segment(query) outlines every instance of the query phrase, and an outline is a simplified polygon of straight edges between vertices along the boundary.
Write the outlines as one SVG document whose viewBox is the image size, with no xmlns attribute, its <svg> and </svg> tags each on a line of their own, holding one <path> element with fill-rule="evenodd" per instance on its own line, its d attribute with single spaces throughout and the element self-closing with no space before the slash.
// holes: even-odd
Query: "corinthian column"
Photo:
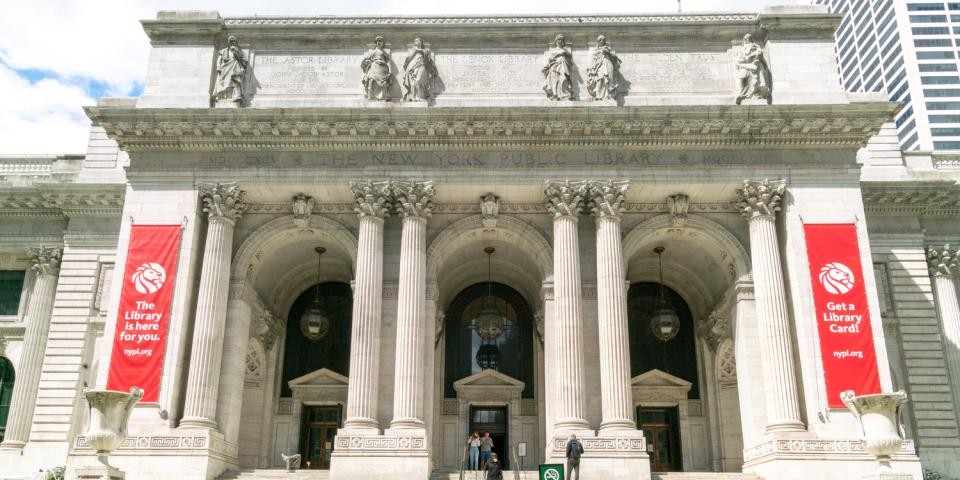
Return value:
<svg viewBox="0 0 960 480">
<path fill-rule="evenodd" d="M 424 429 L 422 402 L 422 393 L 424 386 L 424 372 L 422 368 L 426 283 L 426 224 L 433 207 L 434 188 L 431 182 L 395 182 L 392 189 L 395 197 L 395 209 L 402 218 L 402 231 L 397 316 L 394 407 L 391 428 L 402 429 Z"/>
<path fill-rule="evenodd" d="M 347 412 L 344 428 L 377 431 L 380 427 L 376 417 L 382 298 L 383 256 L 383 230 L 384 218 L 388 216 L 391 194 L 389 185 L 385 182 L 377 183 L 350 183 L 356 205 L 355 210 L 359 217 L 358 247 L 354 288 L 348 393 Z"/>
<path fill-rule="evenodd" d="M 602 416 L 601 431 L 624 430 L 635 430 L 635 423 L 633 419 L 630 374 L 626 291 L 624 287 L 625 274 L 621 241 L 621 216 L 629 181 L 607 181 L 603 182 L 592 182 L 589 186 L 590 210 L 596 218 L 596 245 L 598 314 Z"/>
<path fill-rule="evenodd" d="M 946 353 L 949 373 L 954 382 L 955 391 L 960 388 L 960 344 L 960 306 L 958 300 L 956 283 L 954 275 L 960 265 L 957 258 L 957 250 L 946 245 L 938 250 L 931 246 L 927 251 L 927 260 L 936 296 L 937 306 L 942 325 L 943 334 L 947 344 Z"/>
<path fill-rule="evenodd" d="M 781 198 L 785 191 L 785 180 L 764 181 L 745 181 L 743 188 L 737 190 L 737 208 L 748 219 L 760 348 L 763 384 L 765 391 L 767 420 L 766 431 L 802 431 L 804 427 L 800 417 L 789 321 L 776 230 L 776 214 L 780 209 Z"/>
<path fill-rule="evenodd" d="M 62 252 L 60 248 L 41 247 L 28 249 L 27 254 L 32 259 L 35 279 L 27 311 L 28 319 L 24 336 L 24 343 L 13 390 L 4 439 L 0 447 L 4 449 L 22 449 L 29 439 L 32 420 L 50 322 Z"/>
<path fill-rule="evenodd" d="M 587 189 L 585 182 L 549 181 L 545 183 L 546 207 L 553 216 L 554 248 L 554 278 L 555 314 L 552 323 L 546 327 L 555 330 L 556 334 L 550 337 L 558 339 L 556 345 L 545 345 L 546 349 L 555 351 L 557 378 L 557 400 L 555 430 L 587 429 L 589 425 L 584 417 L 582 391 L 583 386 L 581 281 L 577 226 L 578 218 Z"/>
<path fill-rule="evenodd" d="M 208 214 L 208 225 L 198 292 L 193 337 L 184 411 L 180 427 L 217 427 L 216 418 L 226 317 L 234 226 L 248 206 L 245 201 L 245 194 L 236 183 L 198 184 L 204 212 Z"/>
</svg>

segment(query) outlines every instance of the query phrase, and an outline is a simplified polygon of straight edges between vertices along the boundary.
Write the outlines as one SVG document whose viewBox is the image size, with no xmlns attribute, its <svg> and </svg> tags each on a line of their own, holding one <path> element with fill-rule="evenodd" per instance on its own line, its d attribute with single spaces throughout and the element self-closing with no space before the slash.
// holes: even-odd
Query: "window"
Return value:
<svg viewBox="0 0 960 480">
<path fill-rule="evenodd" d="M 960 115 L 930 115 L 929 118 L 930 123 L 960 123 Z"/>
<path fill-rule="evenodd" d="M 957 65 L 952 63 L 950 64 L 919 64 L 919 72 L 953 72 L 957 71 Z"/>
<path fill-rule="evenodd" d="M 326 368 L 345 376 L 349 376 L 349 359 L 352 316 L 352 291 L 350 285 L 338 282 L 324 282 L 309 288 L 298 297 L 289 311 L 284 345 L 281 391 L 281 397 L 292 397 L 289 381 L 322 368 Z M 319 338 L 313 340 L 305 334 L 301 326 L 301 319 L 308 308 L 315 304 L 328 321 L 326 333 Z"/>
<path fill-rule="evenodd" d="M 10 270 L 0 271 L 0 315 L 18 315 L 19 307 L 25 274 L 26 271 Z"/>
<path fill-rule="evenodd" d="M 950 29 L 946 27 L 913 27 L 911 32 L 915 35 L 946 35 L 950 33 Z"/>
<path fill-rule="evenodd" d="M 927 102 L 926 106 L 928 110 L 960 110 L 960 102 Z"/>
<path fill-rule="evenodd" d="M 943 11 L 944 7 L 943 3 L 912 3 L 907 5 L 908 11 Z"/>
<path fill-rule="evenodd" d="M 897 118 L 895 122 L 897 127 L 899 127 L 904 124 L 907 120 L 911 118 L 913 114 L 912 106 L 905 109 L 901 115 Z"/>
<path fill-rule="evenodd" d="M 935 150 L 960 150 L 960 141 L 942 141 L 940 142 L 933 142 Z"/>
<path fill-rule="evenodd" d="M 960 77 L 952 76 L 925 76 L 921 77 L 921 84 L 927 85 L 960 84 Z"/>
<path fill-rule="evenodd" d="M 911 120 L 904 128 L 899 131 L 900 132 L 904 135 L 914 130 L 916 126 L 915 120 Z"/>
<path fill-rule="evenodd" d="M 949 47 L 953 45 L 949 39 L 915 39 L 914 41 L 915 47 L 921 48 L 930 47 Z M 957 40 L 960 42 L 960 39 Z"/>
<path fill-rule="evenodd" d="M 901 147 L 904 150 L 915 150 L 919 148 L 918 141 L 918 135 L 919 134 L 915 133 L 903 143 Z"/>
<path fill-rule="evenodd" d="M 917 51 L 916 54 L 918 60 L 946 59 L 952 59 L 956 57 L 953 51 Z"/>
<path fill-rule="evenodd" d="M 950 10 L 960 10 L 960 3 L 948 3 L 948 6 Z"/>
<path fill-rule="evenodd" d="M 888 82 L 891 78 L 892 77 L 900 72 L 903 65 L 903 62 L 901 58 L 892 68 L 888 68 L 885 76 Z"/>
<path fill-rule="evenodd" d="M 15 375 L 14 369 L 12 364 L 7 358 L 0 356 L 0 442 L 4 440 L 5 431 L 11 400 L 14 383 Z"/>
<path fill-rule="evenodd" d="M 631 284 L 628 291 L 628 314 L 629 356 L 631 364 L 631 376 L 639 375 L 655 368 L 684 379 L 692 383 L 688 398 L 700 399 L 696 353 L 695 329 L 692 315 L 686 302 L 678 293 L 667 287 L 662 288 L 666 300 L 678 316 L 681 324 L 679 331 L 676 336 L 665 345 L 651 331 L 651 318 L 658 308 L 659 304 L 660 284 L 644 282 Z"/>
<path fill-rule="evenodd" d="M 892 100 L 899 101 L 901 96 L 905 93 L 908 87 L 908 86 L 905 82 L 897 91 L 893 93 L 890 97 Z"/>
<path fill-rule="evenodd" d="M 931 130 L 933 136 L 960 136 L 960 128 L 932 128 Z"/>
<path fill-rule="evenodd" d="M 923 89 L 924 96 L 929 97 L 960 97 L 960 89 Z"/>
<path fill-rule="evenodd" d="M 946 15 L 910 15 L 910 23 L 937 23 L 946 22 Z"/>
</svg>

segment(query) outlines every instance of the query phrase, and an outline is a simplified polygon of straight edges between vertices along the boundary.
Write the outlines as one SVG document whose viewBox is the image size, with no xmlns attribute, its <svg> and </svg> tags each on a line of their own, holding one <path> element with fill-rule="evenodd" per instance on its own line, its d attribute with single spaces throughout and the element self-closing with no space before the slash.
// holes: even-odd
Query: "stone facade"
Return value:
<svg viewBox="0 0 960 480">
<path fill-rule="evenodd" d="M 956 281 L 960 191 L 952 165 L 898 152 L 890 115 L 898 108 L 879 95 L 844 93 L 837 80 L 832 34 L 842 18 L 814 6 L 769 7 L 759 14 L 393 18 L 221 17 L 215 12 L 163 12 L 142 24 L 153 45 L 144 94 L 137 99 L 104 99 L 86 110 L 94 124 L 86 157 L 0 158 L 0 269 L 26 271 L 17 314 L 0 318 L 0 346 L 17 371 L 13 406 L 0 452 L 0 478 L 14 478 L 65 463 L 69 475 L 96 460 L 85 439 L 81 389 L 105 386 L 132 224 L 178 224 L 183 228 L 158 402 L 135 408 L 128 438 L 111 461 L 134 479 L 214 479 L 228 471 L 284 468 L 283 456 L 301 452 L 307 407 L 333 407 L 342 413 L 329 460 L 332 478 L 425 479 L 435 472 L 457 471 L 474 407 L 504 408 L 510 448 L 526 444 L 525 467 L 562 460 L 567 435 L 575 432 L 585 443 L 584 478 L 649 478 L 652 461 L 636 415 L 642 408 L 675 411 L 677 470 L 753 473 L 768 479 L 858 479 L 876 469 L 850 412 L 828 408 L 803 231 L 804 223 L 856 224 L 883 391 L 905 389 L 912 399 L 904 419 L 907 436 L 893 466 L 920 480 L 922 466 L 960 477 L 960 321 Z M 491 369 L 458 378 L 448 377 L 447 316 L 461 291 L 489 280 L 514 289 L 530 309 L 532 379 L 524 381 Z M 659 281 L 656 246 L 664 246 L 662 280 L 688 305 L 695 335 L 691 353 L 697 376 L 691 381 L 659 369 L 632 371 L 630 286 Z M 349 373 L 320 368 L 281 385 L 293 305 L 320 280 L 352 286 Z M 763 54 L 765 95 L 737 99 L 751 69 L 741 55 L 745 34 Z M 603 85 L 613 86 L 595 100 L 585 89 L 593 51 L 615 45 Z M 213 89 L 215 60 L 225 48 L 245 62 L 229 79 L 235 94 L 224 100 Z M 570 91 L 561 96 L 545 94 L 545 82 Z M 400 88 L 417 84 L 416 102 Z M 318 268 L 314 246 L 326 248 Z"/>
</svg>

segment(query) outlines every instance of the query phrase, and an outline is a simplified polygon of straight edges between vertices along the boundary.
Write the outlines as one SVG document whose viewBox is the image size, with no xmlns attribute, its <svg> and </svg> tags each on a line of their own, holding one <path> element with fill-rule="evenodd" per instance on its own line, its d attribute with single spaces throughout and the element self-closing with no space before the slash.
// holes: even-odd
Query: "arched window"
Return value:
<svg viewBox="0 0 960 480">
<path fill-rule="evenodd" d="M 288 397 L 293 396 L 288 384 L 289 381 L 322 368 L 326 368 L 345 376 L 349 376 L 349 360 L 352 314 L 352 291 L 349 285 L 341 282 L 326 282 L 314 286 L 302 293 L 293 304 L 287 318 L 281 389 L 281 396 Z M 314 341 L 305 334 L 301 325 L 301 319 L 305 311 L 313 306 L 319 292 L 317 306 L 329 323 L 324 334 Z"/>
<path fill-rule="evenodd" d="M 692 316 L 688 306 L 681 296 L 668 287 L 664 287 L 664 297 L 678 315 L 680 322 L 680 328 L 677 336 L 665 343 L 654 336 L 650 325 L 652 316 L 659 308 L 659 283 L 642 282 L 631 284 L 628 294 L 628 309 L 631 369 L 631 376 L 635 376 L 653 369 L 657 369 L 693 383 L 687 398 L 699 399 L 698 376 L 694 327 Z"/>
<path fill-rule="evenodd" d="M 0 443 L 4 438 L 14 383 L 15 375 L 14 369 L 12 364 L 6 357 L 0 357 Z"/>
<path fill-rule="evenodd" d="M 485 368 L 490 368 L 526 383 L 522 396 L 526 398 L 533 398 L 533 349 L 532 312 L 523 297 L 515 290 L 506 285 L 498 283 L 479 283 L 466 288 L 457 295 L 446 312 L 445 394 L 445 398 L 456 398 L 456 393 L 453 387 L 455 381 L 479 372 Z M 482 314 L 486 310 L 495 310 L 503 320 L 502 325 L 498 322 L 484 322 Z"/>
</svg>

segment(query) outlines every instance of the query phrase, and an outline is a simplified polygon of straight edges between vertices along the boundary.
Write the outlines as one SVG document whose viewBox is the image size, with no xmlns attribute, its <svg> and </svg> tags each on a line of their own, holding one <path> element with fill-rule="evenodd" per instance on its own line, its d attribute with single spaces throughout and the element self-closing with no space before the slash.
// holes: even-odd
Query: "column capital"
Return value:
<svg viewBox="0 0 960 480">
<path fill-rule="evenodd" d="M 587 194 L 587 182 L 583 181 L 557 180 L 547 180 L 544 185 L 544 192 L 547 198 L 546 207 L 549 212 L 557 219 L 564 217 L 570 217 L 577 218 L 583 206 L 583 202 L 584 198 Z"/>
<path fill-rule="evenodd" d="M 942 248 L 938 249 L 933 246 L 928 246 L 926 254 L 928 267 L 931 275 L 950 276 L 955 272 L 960 264 L 957 257 L 957 250 L 950 248 L 949 244 L 945 244 Z"/>
<path fill-rule="evenodd" d="M 742 189 L 736 189 L 736 201 L 735 206 L 742 215 L 750 219 L 766 216 L 775 216 L 777 212 L 781 210 L 780 204 L 786 188 L 786 180 L 771 180 L 765 179 L 761 181 L 744 180 Z"/>
<path fill-rule="evenodd" d="M 43 275 L 56 275 L 59 269 L 62 256 L 62 248 L 56 247 L 40 246 L 42 247 L 28 247 L 26 250 L 28 256 L 32 262 L 32 269 L 38 276 Z"/>
<path fill-rule="evenodd" d="M 391 203 L 392 194 L 389 181 L 375 182 L 369 180 L 364 182 L 350 182 L 350 188 L 353 195 L 356 206 L 354 210 L 360 218 L 371 217 L 383 219 L 389 215 L 389 210 Z"/>
<path fill-rule="evenodd" d="M 208 213 L 208 220 L 222 219 L 233 221 L 238 220 L 249 207 L 246 201 L 245 193 L 236 182 L 230 182 L 218 183 L 198 183 L 197 185 L 203 204 L 203 211 Z"/>
<path fill-rule="evenodd" d="M 434 186 L 432 181 L 413 181 L 400 180 L 391 182 L 390 188 L 393 198 L 394 208 L 397 214 L 403 218 L 413 217 L 427 219 L 432 215 L 432 210 L 434 206 L 433 201 L 435 194 Z"/>
<path fill-rule="evenodd" d="M 612 219 L 619 220 L 624 209 L 625 195 L 629 187 L 629 181 L 625 180 L 620 181 L 616 180 L 598 180 L 588 182 L 587 187 L 587 194 L 589 197 L 589 208 L 592 214 L 598 219 L 608 218 Z"/>
</svg>

